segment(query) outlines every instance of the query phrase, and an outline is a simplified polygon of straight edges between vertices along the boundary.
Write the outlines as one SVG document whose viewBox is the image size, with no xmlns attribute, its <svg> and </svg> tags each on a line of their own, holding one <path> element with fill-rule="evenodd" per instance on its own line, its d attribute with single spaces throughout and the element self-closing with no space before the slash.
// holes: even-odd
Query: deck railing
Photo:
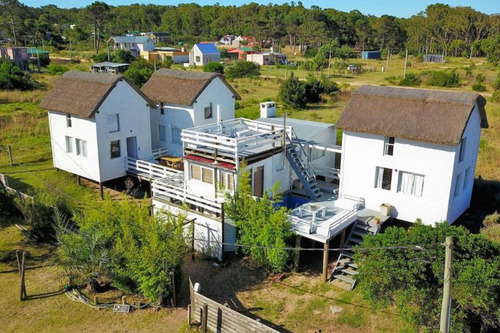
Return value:
<svg viewBox="0 0 500 333">
<path fill-rule="evenodd" d="M 165 197 L 168 199 L 178 200 L 184 203 L 205 209 L 217 214 L 221 214 L 222 210 L 222 205 L 224 201 L 223 197 L 212 198 L 210 197 L 204 197 L 197 194 L 193 194 L 189 192 L 184 183 L 184 176 L 182 172 L 181 174 L 172 175 L 168 177 L 157 179 L 152 182 L 152 197 Z"/>
<path fill-rule="evenodd" d="M 158 164 L 152 163 L 147 161 L 127 157 L 125 161 L 127 171 L 136 175 L 151 179 L 163 178 L 180 173 L 181 171 Z"/>
<path fill-rule="evenodd" d="M 153 148 L 152 153 L 153 159 L 155 159 L 167 154 L 168 152 L 168 151 L 167 147 L 160 147 L 162 148 L 154 149 Z"/>
</svg>

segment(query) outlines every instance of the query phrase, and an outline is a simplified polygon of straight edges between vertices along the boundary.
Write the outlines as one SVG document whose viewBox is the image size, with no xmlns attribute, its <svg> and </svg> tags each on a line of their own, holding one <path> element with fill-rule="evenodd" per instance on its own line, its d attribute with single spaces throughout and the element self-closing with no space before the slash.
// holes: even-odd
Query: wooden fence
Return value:
<svg viewBox="0 0 500 333">
<path fill-rule="evenodd" d="M 203 333 L 207 328 L 212 331 L 218 333 L 234 332 L 243 333 L 277 333 L 278 331 L 265 325 L 258 321 L 248 317 L 203 295 L 195 291 L 192 283 L 190 279 L 189 283 L 190 287 L 190 299 L 191 303 L 189 309 L 190 324 L 194 323 L 200 325 Z"/>
<path fill-rule="evenodd" d="M 9 180 L 7 175 L 3 174 L 0 173 L 0 182 L 5 188 L 8 192 L 16 195 L 24 202 L 28 201 L 32 202 L 34 199 L 34 197 L 19 191 L 16 189 L 9 186 Z"/>
</svg>

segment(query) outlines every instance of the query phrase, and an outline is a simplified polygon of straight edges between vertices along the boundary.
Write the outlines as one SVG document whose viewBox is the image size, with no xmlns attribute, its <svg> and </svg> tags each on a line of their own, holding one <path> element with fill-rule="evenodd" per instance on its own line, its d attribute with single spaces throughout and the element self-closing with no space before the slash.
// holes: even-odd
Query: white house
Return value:
<svg viewBox="0 0 500 333">
<path fill-rule="evenodd" d="M 142 88 L 142 92 L 155 102 L 158 108 L 151 113 L 151 133 L 153 149 L 167 147 L 169 155 L 183 156 L 181 136 L 181 130 L 189 128 L 218 122 L 234 118 L 235 100 L 241 99 L 237 92 L 233 89 L 221 74 L 180 70 L 160 69 L 154 73 L 150 79 Z"/>
<path fill-rule="evenodd" d="M 154 41 L 148 36 L 112 36 L 108 41 L 108 43 L 111 43 L 114 50 L 122 49 L 128 51 L 135 57 L 139 56 L 141 52 L 146 51 L 153 51 L 155 46 Z"/>
<path fill-rule="evenodd" d="M 136 159 L 148 159 L 152 156 L 150 127 L 150 109 L 155 107 L 154 103 L 131 82 L 121 75 L 97 73 L 88 73 L 76 71 L 69 71 L 60 77 L 41 104 L 48 112 L 53 160 L 54 167 L 100 183 L 126 175 L 125 158 L 130 157 Z"/>
<path fill-rule="evenodd" d="M 340 191 L 340 196 L 348 195 L 362 197 L 367 208 L 378 210 L 382 203 L 391 206 L 390 215 L 401 220 L 414 221 L 419 218 L 426 224 L 442 221 L 452 223 L 469 207 L 473 184 L 481 130 L 488 127 L 485 110 L 486 99 L 475 93 L 385 87 L 363 86 L 354 92 L 351 99 L 336 125 L 343 130 Z"/>
<path fill-rule="evenodd" d="M 203 66 L 210 62 L 220 62 L 220 53 L 214 43 L 198 43 L 193 46 L 189 53 L 189 64 L 192 66 Z"/>
<path fill-rule="evenodd" d="M 232 45 L 233 41 L 237 38 L 236 37 L 235 35 L 229 35 L 229 34 L 224 36 L 219 40 L 219 44 L 224 45 Z"/>
</svg>

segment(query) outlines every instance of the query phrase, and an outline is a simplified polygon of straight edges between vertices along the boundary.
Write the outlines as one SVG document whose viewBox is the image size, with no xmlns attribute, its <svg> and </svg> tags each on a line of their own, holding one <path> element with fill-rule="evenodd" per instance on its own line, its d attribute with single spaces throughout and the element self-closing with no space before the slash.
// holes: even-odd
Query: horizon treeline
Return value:
<svg viewBox="0 0 500 333">
<path fill-rule="evenodd" d="M 345 12 L 330 8 L 304 7 L 300 1 L 282 5 L 249 3 L 241 6 L 182 4 L 175 6 L 133 4 L 124 6 L 110 6 L 103 2 L 95 2 L 87 7 L 64 9 L 51 4 L 36 8 L 23 5 L 17 0 L 0 0 L 0 27 L 4 37 L 10 38 L 15 45 L 37 45 L 48 44 L 60 49 L 83 50 L 92 46 L 98 50 L 102 41 L 106 41 L 110 36 L 121 35 L 130 31 L 162 31 L 170 33 L 172 45 L 182 41 L 189 44 L 204 41 L 216 41 L 226 34 L 253 36 L 259 41 L 268 40 L 276 46 L 295 45 L 318 47 L 336 38 L 340 45 L 346 45 L 356 50 L 388 50 L 392 54 L 407 49 L 411 54 L 428 53 L 439 53 L 456 56 L 477 56 L 488 55 L 483 44 L 497 44 L 500 32 L 500 15 L 488 15 L 467 7 L 453 7 L 442 4 L 429 5 L 426 10 L 409 18 L 399 18 L 388 15 L 376 16 L 363 14 L 357 10 Z"/>
</svg>

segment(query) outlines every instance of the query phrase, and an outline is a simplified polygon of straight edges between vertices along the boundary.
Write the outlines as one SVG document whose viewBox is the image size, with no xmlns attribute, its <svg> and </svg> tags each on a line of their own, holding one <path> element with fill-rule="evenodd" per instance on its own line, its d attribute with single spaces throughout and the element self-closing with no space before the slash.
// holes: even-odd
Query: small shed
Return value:
<svg viewBox="0 0 500 333">
<path fill-rule="evenodd" d="M 444 58 L 443 55 L 439 54 L 425 54 L 424 57 L 424 62 L 433 62 L 440 63 L 444 62 Z"/>
<path fill-rule="evenodd" d="M 362 58 L 363 60 L 374 59 L 380 60 L 381 58 L 381 51 L 363 51 L 362 54 Z"/>
</svg>

